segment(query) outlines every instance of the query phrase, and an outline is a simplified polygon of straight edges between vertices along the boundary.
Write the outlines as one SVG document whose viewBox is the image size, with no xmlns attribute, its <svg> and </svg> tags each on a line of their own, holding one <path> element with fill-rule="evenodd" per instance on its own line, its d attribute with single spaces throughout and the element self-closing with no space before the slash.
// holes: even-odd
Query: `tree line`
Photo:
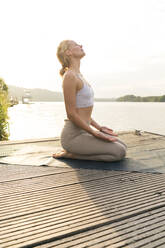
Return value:
<svg viewBox="0 0 165 248">
<path fill-rule="evenodd" d="M 8 97 L 8 86 L 7 86 L 2 78 L 0 78 L 0 141 L 8 140 L 9 134 L 9 129 L 8 118 L 9 120 L 8 113 L 9 102 Z"/>
<path fill-rule="evenodd" d="M 116 99 L 116 101 L 125 102 L 165 102 L 165 95 L 159 96 L 150 96 L 144 97 L 132 95 L 126 95 L 121 97 L 120 97 Z"/>
</svg>

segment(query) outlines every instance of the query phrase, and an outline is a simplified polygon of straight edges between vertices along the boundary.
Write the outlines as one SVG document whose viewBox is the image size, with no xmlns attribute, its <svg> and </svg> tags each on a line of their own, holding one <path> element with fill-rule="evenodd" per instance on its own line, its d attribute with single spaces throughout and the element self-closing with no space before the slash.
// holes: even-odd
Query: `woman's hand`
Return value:
<svg viewBox="0 0 165 248">
<path fill-rule="evenodd" d="M 102 132 L 113 136 L 119 136 L 117 134 L 113 132 L 113 130 L 107 127 L 103 126 L 100 128 L 101 133 Z"/>
<path fill-rule="evenodd" d="M 94 136 L 100 139 L 107 140 L 105 141 L 113 142 L 117 141 L 117 138 L 113 137 L 112 137 L 108 134 L 98 131 L 94 131 L 93 134 Z"/>
</svg>

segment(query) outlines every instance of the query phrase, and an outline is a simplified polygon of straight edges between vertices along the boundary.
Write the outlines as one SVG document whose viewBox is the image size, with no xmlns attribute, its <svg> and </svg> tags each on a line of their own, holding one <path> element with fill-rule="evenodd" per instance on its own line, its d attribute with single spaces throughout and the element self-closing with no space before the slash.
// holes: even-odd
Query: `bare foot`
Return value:
<svg viewBox="0 0 165 248">
<path fill-rule="evenodd" d="M 63 150 L 61 151 L 56 153 L 52 155 L 54 159 L 55 158 L 70 158 L 74 159 L 75 158 L 74 154 L 70 153 L 65 150 Z"/>
</svg>

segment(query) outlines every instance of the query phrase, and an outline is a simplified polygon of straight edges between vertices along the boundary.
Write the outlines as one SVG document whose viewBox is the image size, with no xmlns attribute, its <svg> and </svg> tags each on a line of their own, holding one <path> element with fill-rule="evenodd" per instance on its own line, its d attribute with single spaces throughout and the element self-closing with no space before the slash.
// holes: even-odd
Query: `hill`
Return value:
<svg viewBox="0 0 165 248">
<path fill-rule="evenodd" d="M 60 92 L 56 92 L 45 89 L 38 89 L 40 88 L 33 89 L 29 89 L 21 87 L 14 86 L 10 85 L 8 85 L 9 91 L 9 96 L 18 97 L 16 98 L 20 101 L 22 100 L 22 96 L 24 96 L 26 90 L 30 91 L 31 99 L 33 103 L 33 101 L 37 101 L 41 102 L 44 101 L 48 102 L 57 101 L 63 101 L 63 94 Z"/>
</svg>

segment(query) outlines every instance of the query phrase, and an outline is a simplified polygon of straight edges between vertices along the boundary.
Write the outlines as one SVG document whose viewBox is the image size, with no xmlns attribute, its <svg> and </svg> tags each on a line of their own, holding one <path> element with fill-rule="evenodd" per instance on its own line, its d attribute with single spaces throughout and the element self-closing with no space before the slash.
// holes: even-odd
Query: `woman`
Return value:
<svg viewBox="0 0 165 248">
<path fill-rule="evenodd" d="M 94 120 L 91 117 L 93 106 L 94 95 L 93 90 L 90 84 L 85 80 L 83 76 L 80 72 L 80 60 L 86 55 L 81 45 L 77 44 L 74 40 L 63 40 L 59 45 L 57 51 L 57 56 L 59 60 L 62 65 L 62 69 L 60 70 L 60 74 L 63 78 L 63 91 L 66 111 L 68 119 L 65 120 L 65 124 L 61 134 L 61 144 L 64 149 L 60 152 L 52 155 L 55 158 L 65 158 L 80 159 L 102 161 L 118 161 L 124 158 L 126 153 L 126 146 L 117 136 L 113 131 L 107 127 L 101 126 Z M 93 126 L 94 128 L 90 127 Z"/>
</svg>

